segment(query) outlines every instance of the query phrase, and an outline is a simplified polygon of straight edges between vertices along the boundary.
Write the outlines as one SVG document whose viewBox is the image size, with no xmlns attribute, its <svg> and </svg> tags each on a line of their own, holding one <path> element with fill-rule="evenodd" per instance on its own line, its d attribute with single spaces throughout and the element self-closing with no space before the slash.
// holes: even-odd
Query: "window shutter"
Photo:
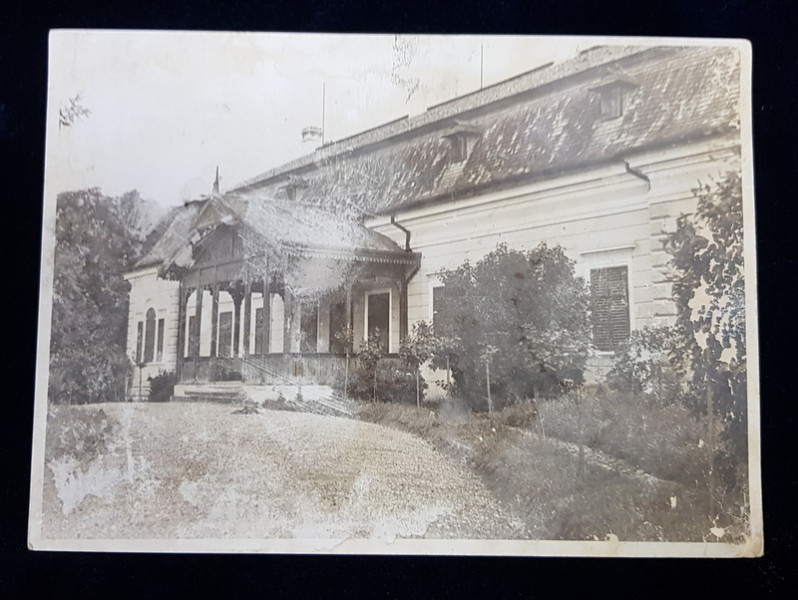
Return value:
<svg viewBox="0 0 798 600">
<path fill-rule="evenodd" d="M 630 329 L 628 282 L 628 270 L 626 266 L 598 269 L 591 270 L 591 297 L 594 343 L 597 349 L 605 351 L 613 351 L 628 340 Z"/>
</svg>

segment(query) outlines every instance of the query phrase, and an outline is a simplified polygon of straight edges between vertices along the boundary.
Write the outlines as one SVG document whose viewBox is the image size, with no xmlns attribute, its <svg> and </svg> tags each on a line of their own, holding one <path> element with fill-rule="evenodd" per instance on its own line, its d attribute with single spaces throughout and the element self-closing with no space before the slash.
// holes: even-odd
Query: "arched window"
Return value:
<svg viewBox="0 0 798 600">
<path fill-rule="evenodd" d="M 154 356 L 155 341 L 156 313 L 151 307 L 146 314 L 145 334 L 144 353 L 144 362 L 147 363 L 153 362 Z"/>
</svg>

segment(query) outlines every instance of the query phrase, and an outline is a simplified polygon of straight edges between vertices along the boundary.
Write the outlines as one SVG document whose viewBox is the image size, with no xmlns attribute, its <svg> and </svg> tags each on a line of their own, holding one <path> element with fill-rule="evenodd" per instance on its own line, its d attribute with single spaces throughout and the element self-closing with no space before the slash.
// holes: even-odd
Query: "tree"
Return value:
<svg viewBox="0 0 798 600">
<path fill-rule="evenodd" d="M 377 367 L 384 354 L 383 348 L 378 330 L 374 330 L 363 343 L 357 357 L 358 363 L 366 377 L 372 381 L 372 401 L 376 403 L 377 397 Z"/>
<path fill-rule="evenodd" d="M 743 218 L 742 190 L 740 176 L 737 172 L 729 172 L 719 180 L 701 184 L 693 192 L 697 199 L 696 213 L 678 217 L 676 230 L 666 239 L 666 249 L 671 257 L 673 293 L 677 308 L 676 338 L 670 358 L 686 378 L 694 410 L 707 413 L 710 459 L 710 489 L 715 485 L 716 470 L 720 471 L 722 482 L 727 491 L 734 488 L 744 479 L 738 471 L 745 468 L 747 451 L 746 407 L 747 399 Z"/>
<path fill-rule="evenodd" d="M 334 338 L 344 347 L 346 356 L 344 385 L 343 390 L 344 397 L 348 397 L 349 391 L 349 374 L 350 360 L 354 338 L 354 331 L 351 324 L 346 326 L 343 330 L 339 331 L 334 334 Z"/>
<path fill-rule="evenodd" d="M 414 324 L 411 333 L 401 343 L 399 353 L 404 363 L 414 371 L 416 379 L 416 406 L 420 407 L 421 392 L 420 379 L 420 367 L 431 358 L 435 349 L 435 340 L 431 326 L 425 321 L 421 321 Z"/>
<path fill-rule="evenodd" d="M 130 365 L 125 353 L 127 330 L 129 285 L 121 275 L 134 264 L 140 254 L 142 242 L 137 235 L 131 232 L 120 210 L 121 199 L 104 196 L 98 188 L 58 194 L 56 212 L 54 268 L 49 394 L 51 401 L 73 403 L 94 402 L 122 399 L 124 391 L 124 380 Z"/>
<path fill-rule="evenodd" d="M 588 316 L 588 291 L 582 279 L 575 276 L 573 264 L 560 246 L 550 247 L 543 243 L 528 252 L 510 250 L 503 244 L 474 264 L 467 261 L 456 269 L 442 272 L 441 278 L 444 285 L 444 305 L 438 314 L 435 335 L 440 340 L 432 365 L 438 368 L 451 368 L 456 390 L 475 408 L 485 409 L 488 395 L 494 402 L 505 403 L 515 397 L 535 397 L 542 394 L 555 395 L 564 392 L 566 381 L 580 383 L 590 344 Z"/>
</svg>

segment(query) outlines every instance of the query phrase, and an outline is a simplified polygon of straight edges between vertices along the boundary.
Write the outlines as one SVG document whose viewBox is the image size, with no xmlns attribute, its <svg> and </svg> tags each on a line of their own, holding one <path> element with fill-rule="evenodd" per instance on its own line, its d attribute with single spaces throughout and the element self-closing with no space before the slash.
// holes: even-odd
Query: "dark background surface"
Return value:
<svg viewBox="0 0 798 600">
<path fill-rule="evenodd" d="M 360 6 L 337 0 L 306 2 L 131 2 L 102 4 L 90 2 L 14 2 L 0 3 L 0 175 L 4 233 L 0 238 L 4 271 L 4 392 L 0 397 L 0 437 L 3 479 L 0 489 L 0 595 L 10 598 L 135 597 L 349 597 L 521 598 L 575 595 L 605 596 L 738 597 L 748 594 L 785 595 L 797 580 L 796 475 L 795 345 L 796 215 L 798 64 L 795 42 L 798 9 L 788 0 L 676 2 L 496 1 L 371 3 Z M 26 547 L 38 290 L 47 72 L 47 36 L 49 28 L 197 29 L 202 30 L 621 35 L 653 35 L 748 38 L 753 42 L 754 72 L 753 101 L 758 252 L 764 497 L 766 542 L 764 558 L 744 560 L 395 557 L 139 555 L 29 552 Z"/>
</svg>

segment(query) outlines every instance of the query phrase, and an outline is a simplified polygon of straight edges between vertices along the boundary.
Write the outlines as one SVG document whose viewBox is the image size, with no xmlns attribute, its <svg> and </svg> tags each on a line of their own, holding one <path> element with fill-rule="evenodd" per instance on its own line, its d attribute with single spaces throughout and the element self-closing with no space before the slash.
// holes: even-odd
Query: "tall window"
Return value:
<svg viewBox="0 0 798 600">
<path fill-rule="evenodd" d="M 628 268 L 625 266 L 591 269 L 590 277 L 592 320 L 594 344 L 598 350 L 607 351 L 614 351 L 629 338 L 630 326 L 628 280 Z"/>
<path fill-rule="evenodd" d="M 157 338 L 156 353 L 156 362 L 163 362 L 164 334 L 165 321 L 163 318 L 158 320 Z"/>
<path fill-rule="evenodd" d="M 154 359 L 155 340 L 156 330 L 156 315 L 154 309 L 150 308 L 146 314 L 144 353 L 143 361 L 146 363 L 151 363 Z"/>
<path fill-rule="evenodd" d="M 347 321 L 346 302 L 339 302 L 330 305 L 330 341 L 330 353 L 344 354 L 347 350 L 346 345 L 339 335 L 346 331 Z"/>
<path fill-rule="evenodd" d="M 142 362 L 143 336 L 144 324 L 141 320 L 137 324 L 137 329 L 136 352 L 136 364 L 140 364 Z"/>
<path fill-rule="evenodd" d="M 197 329 L 197 316 L 190 316 L 188 326 L 189 331 L 188 338 L 188 357 L 199 357 L 199 337 Z"/>
<path fill-rule="evenodd" d="M 368 316 L 367 325 L 367 335 L 370 337 L 375 334 L 378 336 L 380 346 L 386 354 L 389 350 L 390 307 L 390 295 L 387 291 L 386 293 L 367 294 L 367 312 Z"/>
<path fill-rule="evenodd" d="M 318 304 L 315 302 L 307 302 L 302 304 L 300 321 L 301 339 L 300 351 L 304 353 L 317 353 L 318 329 Z"/>
</svg>

